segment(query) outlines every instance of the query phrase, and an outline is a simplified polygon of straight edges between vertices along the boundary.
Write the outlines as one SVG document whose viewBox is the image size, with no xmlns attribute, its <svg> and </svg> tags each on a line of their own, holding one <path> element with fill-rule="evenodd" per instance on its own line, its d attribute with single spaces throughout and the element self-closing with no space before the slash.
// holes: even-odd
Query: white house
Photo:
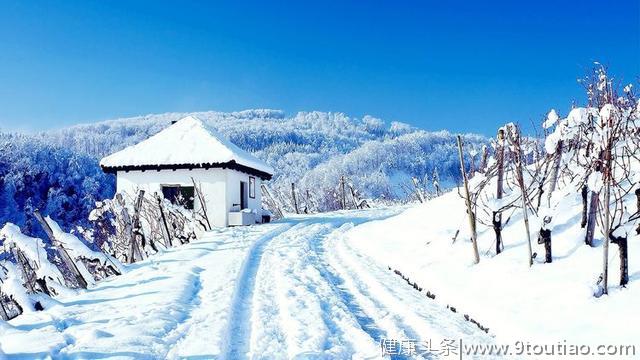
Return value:
<svg viewBox="0 0 640 360">
<path fill-rule="evenodd" d="M 100 163 L 103 171 L 117 174 L 117 192 L 135 195 L 140 188 L 149 194 L 157 193 L 174 202 L 178 199 L 188 199 L 182 202 L 184 206 L 198 210 L 200 205 L 194 195 L 194 180 L 204 196 L 209 219 L 212 225 L 220 227 L 253 223 L 253 213 L 261 214 L 261 182 L 272 178 L 273 169 L 265 163 L 230 142 L 209 128 L 194 116 L 188 116 L 172 124 L 164 130 L 137 144 L 126 148 L 102 159 Z M 261 221 L 261 216 L 256 216 L 255 221 Z M 243 209 L 257 210 L 251 212 Z"/>
</svg>

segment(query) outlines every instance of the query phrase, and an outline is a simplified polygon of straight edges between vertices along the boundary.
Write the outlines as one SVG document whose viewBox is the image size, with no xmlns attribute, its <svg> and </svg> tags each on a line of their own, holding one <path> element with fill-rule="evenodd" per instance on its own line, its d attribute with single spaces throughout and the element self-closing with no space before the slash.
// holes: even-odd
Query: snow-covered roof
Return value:
<svg viewBox="0 0 640 360">
<path fill-rule="evenodd" d="M 122 170 L 141 170 L 187 168 L 206 168 L 215 167 L 230 168 L 245 172 L 254 174 L 263 178 L 270 179 L 273 173 L 273 168 L 249 153 L 241 149 L 208 127 L 199 119 L 193 116 L 187 116 L 158 133 L 143 141 L 106 157 L 101 160 L 100 164 L 104 171 L 111 172 Z"/>
</svg>

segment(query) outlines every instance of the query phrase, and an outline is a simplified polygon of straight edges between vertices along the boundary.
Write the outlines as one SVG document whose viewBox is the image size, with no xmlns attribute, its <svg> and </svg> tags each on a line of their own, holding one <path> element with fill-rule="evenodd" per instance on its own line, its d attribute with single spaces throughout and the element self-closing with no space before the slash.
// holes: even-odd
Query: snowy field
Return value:
<svg viewBox="0 0 640 360">
<path fill-rule="evenodd" d="M 425 341 L 429 339 L 462 338 L 479 343 L 491 343 L 492 338 L 464 319 L 461 314 L 452 314 L 444 305 L 430 300 L 403 281 L 385 266 L 392 258 L 376 261 L 366 255 L 371 237 L 347 243 L 361 224 L 391 217 L 399 213 L 402 208 L 353 211 L 299 217 L 267 225 L 217 230 L 190 244 L 169 250 L 131 267 L 126 274 L 107 280 L 80 294 L 58 298 L 59 304 L 45 311 L 25 314 L 11 321 L 0 330 L 0 357 L 17 358 L 188 358 L 195 359 L 222 358 L 375 359 L 381 357 L 380 342 L 386 339 L 410 339 Z M 433 357 L 433 354 L 415 354 L 416 358 Z M 404 240 L 397 244 L 410 244 Z"/>
<path fill-rule="evenodd" d="M 640 239 L 638 235 L 629 237 L 629 283 L 625 289 L 618 286 L 619 264 L 617 246 L 611 246 L 610 253 L 609 295 L 597 299 L 593 296 L 601 269 L 602 255 L 602 234 L 597 230 L 595 247 L 584 245 L 584 229 L 580 228 L 581 203 L 580 194 L 569 194 L 564 206 L 554 215 L 553 240 L 553 264 L 544 264 L 544 246 L 537 244 L 537 219 L 533 218 L 531 230 L 534 250 L 537 254 L 533 267 L 529 268 L 524 224 L 519 210 L 515 212 L 503 230 L 504 252 L 495 256 L 495 235 L 491 228 L 479 227 L 478 242 L 481 258 L 479 265 L 473 265 L 473 256 L 463 199 L 454 191 L 410 209 L 395 217 L 362 225 L 349 232 L 341 246 L 349 248 L 351 253 L 365 253 L 380 264 L 389 266 L 400 271 L 420 286 L 436 295 L 435 302 L 456 307 L 459 312 L 466 313 L 488 328 L 498 344 L 513 344 L 518 341 L 542 344 L 611 345 L 636 345 L 636 357 L 640 348 L 637 325 L 640 315 L 637 305 L 640 298 L 640 289 L 636 283 L 640 278 L 640 252 L 633 248 Z M 462 230 L 454 243 L 453 238 L 458 229 Z"/>
</svg>

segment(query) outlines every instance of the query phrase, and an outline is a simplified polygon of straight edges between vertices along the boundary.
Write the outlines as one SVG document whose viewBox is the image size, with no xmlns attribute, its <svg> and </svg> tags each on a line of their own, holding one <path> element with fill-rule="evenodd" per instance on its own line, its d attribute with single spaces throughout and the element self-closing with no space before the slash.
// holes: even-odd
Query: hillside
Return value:
<svg viewBox="0 0 640 360">
<path fill-rule="evenodd" d="M 431 187 L 431 177 L 436 167 L 443 187 L 459 181 L 455 151 L 455 137 L 447 132 L 426 132 L 398 122 L 387 124 L 379 119 L 367 116 L 361 119 L 353 118 L 341 113 L 308 112 L 289 117 L 277 110 L 248 110 L 230 113 L 215 112 L 171 113 L 120 119 L 76 126 L 37 134 L 22 134 L 0 133 L 0 196 L 7 200 L 0 204 L 0 223 L 12 222 L 25 227 L 27 234 L 36 231 L 28 215 L 35 208 L 43 209 L 66 226 L 83 225 L 94 201 L 114 196 L 115 179 L 110 175 L 102 174 L 97 164 L 101 157 L 145 139 L 186 115 L 195 115 L 217 131 L 245 150 L 250 151 L 278 170 L 270 186 L 283 205 L 291 211 L 290 184 L 294 181 L 305 195 L 304 206 L 313 211 L 324 211 L 339 208 L 335 194 L 341 176 L 345 176 L 362 198 L 377 199 L 400 202 L 416 199 L 411 177 L 419 178 L 422 188 Z M 478 149 L 487 141 L 483 136 L 466 135 L 465 140 Z"/>
</svg>

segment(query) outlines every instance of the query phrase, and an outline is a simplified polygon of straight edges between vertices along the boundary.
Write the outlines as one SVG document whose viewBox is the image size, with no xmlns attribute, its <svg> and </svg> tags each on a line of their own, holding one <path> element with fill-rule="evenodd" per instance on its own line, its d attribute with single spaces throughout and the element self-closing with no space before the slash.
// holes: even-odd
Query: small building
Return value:
<svg viewBox="0 0 640 360">
<path fill-rule="evenodd" d="M 106 157 L 101 160 L 100 165 L 104 172 L 117 174 L 117 192 L 135 196 L 139 189 L 151 194 L 157 193 L 174 203 L 199 211 L 201 207 L 195 192 L 194 182 L 203 194 L 209 220 L 213 226 L 244 225 L 261 221 L 261 182 L 272 178 L 273 170 L 270 166 L 230 142 L 205 125 L 196 117 L 188 116 L 172 124 L 165 129 L 143 141 Z"/>
</svg>

